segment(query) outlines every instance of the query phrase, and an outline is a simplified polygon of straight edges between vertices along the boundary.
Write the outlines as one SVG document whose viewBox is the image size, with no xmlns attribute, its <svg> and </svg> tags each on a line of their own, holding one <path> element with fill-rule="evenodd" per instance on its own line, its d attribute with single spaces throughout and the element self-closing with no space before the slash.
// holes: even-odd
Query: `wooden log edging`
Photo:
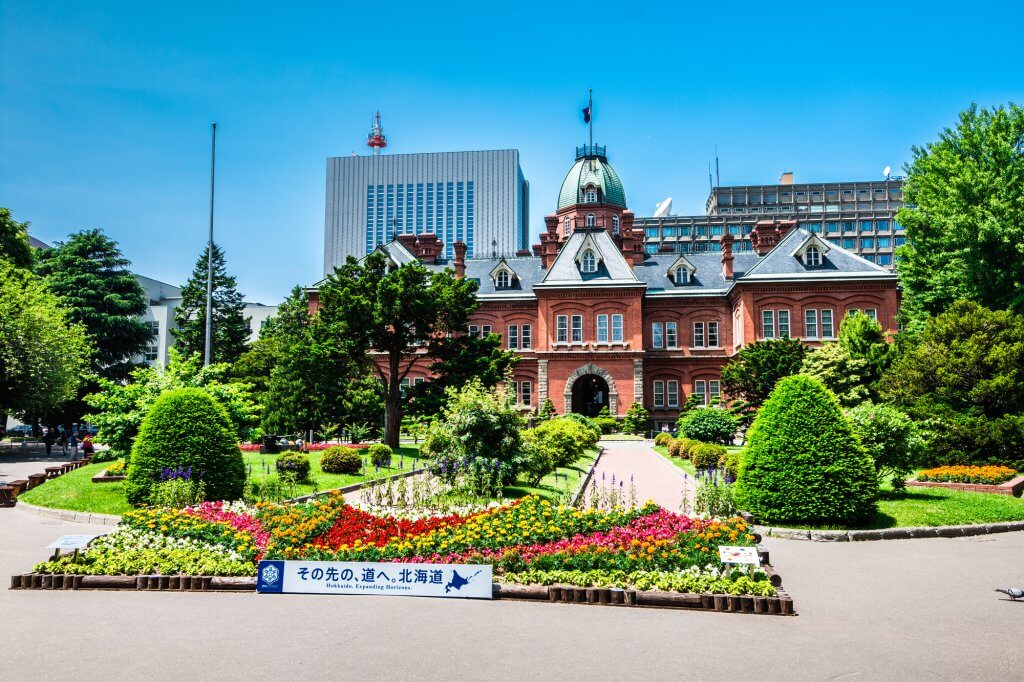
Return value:
<svg viewBox="0 0 1024 682">
<path fill-rule="evenodd" d="M 493 593 L 494 599 L 552 602 L 612 606 L 683 609 L 773 615 L 795 615 L 792 598 L 779 588 L 776 595 L 770 596 L 705 594 L 611 588 L 580 587 L 567 585 L 542 586 L 495 583 Z"/>
<path fill-rule="evenodd" d="M 937 537 L 950 538 L 973 536 L 1007 532 L 1024 531 L 1024 521 L 1012 521 L 987 524 L 958 525 L 948 526 L 887 528 L 874 530 L 815 530 L 772 527 L 756 525 L 755 529 L 766 537 L 806 541 L 831 542 L 870 541 L 900 539 L 933 538 Z"/>
<path fill-rule="evenodd" d="M 609 606 L 666 608 L 774 615 L 795 615 L 792 598 L 780 588 L 774 596 L 704 594 L 556 585 L 548 586 L 494 583 L 492 595 L 494 599 L 555 602 Z M 10 590 L 78 590 L 83 589 L 106 590 L 221 592 L 253 592 L 256 588 L 256 577 L 187 576 L 183 575 L 134 575 L 122 576 L 66 574 L 42 574 L 36 572 L 11 576 Z"/>
</svg>

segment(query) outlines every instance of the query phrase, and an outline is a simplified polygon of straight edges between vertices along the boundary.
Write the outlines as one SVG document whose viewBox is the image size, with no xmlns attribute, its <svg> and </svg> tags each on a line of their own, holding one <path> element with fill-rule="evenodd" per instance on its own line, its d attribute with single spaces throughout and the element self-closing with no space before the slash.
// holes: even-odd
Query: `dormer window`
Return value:
<svg viewBox="0 0 1024 682">
<path fill-rule="evenodd" d="M 681 255 L 670 267 L 667 273 L 669 280 L 676 285 L 688 285 L 692 283 L 696 268 L 685 256 Z"/>
<path fill-rule="evenodd" d="M 581 271 L 584 273 L 597 273 L 597 259 L 592 251 L 588 250 L 583 255 L 581 261 Z"/>
<path fill-rule="evenodd" d="M 822 256 L 820 249 L 815 245 L 811 245 L 804 251 L 804 262 L 806 266 L 811 267 L 821 266 Z"/>
<path fill-rule="evenodd" d="M 508 289 L 514 286 L 516 279 L 516 274 L 503 258 L 497 265 L 490 273 L 490 277 L 496 289 Z"/>
<path fill-rule="evenodd" d="M 675 284 L 680 285 L 684 285 L 689 284 L 690 280 L 690 275 L 689 271 L 682 267 L 679 267 L 675 272 Z"/>
<path fill-rule="evenodd" d="M 496 281 L 496 287 L 500 289 L 507 288 L 511 287 L 511 279 L 510 275 L 507 271 L 503 270 L 498 273 Z"/>
<path fill-rule="evenodd" d="M 592 187 L 588 187 L 585 191 L 585 203 L 597 203 L 597 193 L 596 189 Z"/>
<path fill-rule="evenodd" d="M 587 227 L 596 227 L 596 217 L 594 213 L 589 213 L 586 217 L 586 223 Z"/>
<path fill-rule="evenodd" d="M 616 236 L 620 234 L 620 219 L 617 215 L 612 217 L 612 233 Z"/>
</svg>

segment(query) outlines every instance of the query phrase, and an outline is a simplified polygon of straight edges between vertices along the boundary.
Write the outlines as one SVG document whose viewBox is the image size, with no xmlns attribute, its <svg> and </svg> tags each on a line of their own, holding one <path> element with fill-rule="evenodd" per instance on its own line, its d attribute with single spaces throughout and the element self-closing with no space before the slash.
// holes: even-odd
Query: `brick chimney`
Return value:
<svg viewBox="0 0 1024 682">
<path fill-rule="evenodd" d="M 533 253 L 541 258 L 542 267 L 546 270 L 552 265 L 558 253 L 560 247 L 558 231 L 559 219 L 557 215 L 549 215 L 545 217 L 545 224 L 546 230 L 540 234 L 540 244 L 533 245 Z"/>
<path fill-rule="evenodd" d="M 417 240 L 417 236 L 414 234 L 406 234 L 405 233 L 396 235 L 396 239 L 412 253 L 415 255 L 416 251 L 415 250 Z"/>
<path fill-rule="evenodd" d="M 730 234 L 727 234 L 722 237 L 721 242 L 722 255 L 723 275 L 726 280 L 733 280 L 734 274 L 733 261 L 734 263 L 733 248 L 734 237 Z"/>
<path fill-rule="evenodd" d="M 416 243 L 416 250 L 414 253 L 424 264 L 434 264 L 442 252 L 444 244 L 437 238 L 436 234 L 430 233 L 421 234 Z"/>
<path fill-rule="evenodd" d="M 453 244 L 454 254 L 454 260 L 453 262 L 456 278 L 465 278 L 466 266 L 465 258 L 467 251 L 467 245 L 461 241 L 457 241 Z"/>
</svg>

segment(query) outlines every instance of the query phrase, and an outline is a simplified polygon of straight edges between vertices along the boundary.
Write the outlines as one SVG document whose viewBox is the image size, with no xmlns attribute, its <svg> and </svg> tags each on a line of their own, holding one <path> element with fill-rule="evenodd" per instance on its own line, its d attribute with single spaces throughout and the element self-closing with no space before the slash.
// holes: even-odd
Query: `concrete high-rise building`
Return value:
<svg viewBox="0 0 1024 682">
<path fill-rule="evenodd" d="M 529 187 L 521 169 L 518 150 L 479 151 L 339 157 L 329 158 L 327 162 L 324 274 L 329 274 L 349 256 L 362 257 L 403 234 L 421 235 L 434 234 L 443 244 L 442 257 L 453 258 L 455 241 L 465 242 L 469 257 L 498 254 L 511 257 L 529 246 Z"/>
<path fill-rule="evenodd" d="M 706 215 L 684 216 L 637 217 L 633 228 L 644 230 L 646 252 L 670 251 L 683 253 L 719 251 L 721 238 L 728 233 L 736 239 L 734 251 L 751 250 L 750 233 L 760 221 L 796 221 L 798 228 L 819 234 L 830 242 L 886 268 L 893 268 L 895 249 L 905 243 L 905 232 L 895 219 L 896 211 L 903 206 L 902 179 L 890 179 L 875 181 L 794 184 L 792 173 L 784 173 L 779 184 L 715 187 L 706 202 Z"/>
</svg>

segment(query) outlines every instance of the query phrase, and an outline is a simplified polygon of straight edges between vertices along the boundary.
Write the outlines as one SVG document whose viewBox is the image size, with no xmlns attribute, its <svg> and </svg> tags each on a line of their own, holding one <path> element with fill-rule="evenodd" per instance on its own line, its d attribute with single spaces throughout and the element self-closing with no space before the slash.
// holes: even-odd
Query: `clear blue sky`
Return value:
<svg viewBox="0 0 1024 682">
<path fill-rule="evenodd" d="M 78 229 L 100 227 L 119 242 L 139 273 L 178 284 L 187 278 L 207 236 L 210 122 L 219 122 L 216 232 L 243 293 L 251 300 L 276 303 L 295 283 L 309 284 L 321 276 L 326 157 L 363 152 L 371 111 L 380 108 L 393 153 L 518 148 L 531 189 L 531 232 L 537 234 L 586 130 L 579 115 L 589 86 L 595 91 L 595 141 L 607 145 L 636 215 L 650 215 L 656 202 L 671 195 L 676 213 L 702 213 L 707 191 L 707 164 L 717 143 L 723 184 L 774 182 L 783 168 L 795 171 L 797 182 L 877 178 L 887 164 L 899 170 L 913 145 L 929 142 L 972 101 L 988 106 L 1022 99 L 1022 51 L 1014 36 L 1024 16 L 1020 3 L 664 3 L 413 3 L 236 3 L 48 2 L 0 0 L 0 203 L 32 223 L 33 236 L 53 242 Z"/>
</svg>

